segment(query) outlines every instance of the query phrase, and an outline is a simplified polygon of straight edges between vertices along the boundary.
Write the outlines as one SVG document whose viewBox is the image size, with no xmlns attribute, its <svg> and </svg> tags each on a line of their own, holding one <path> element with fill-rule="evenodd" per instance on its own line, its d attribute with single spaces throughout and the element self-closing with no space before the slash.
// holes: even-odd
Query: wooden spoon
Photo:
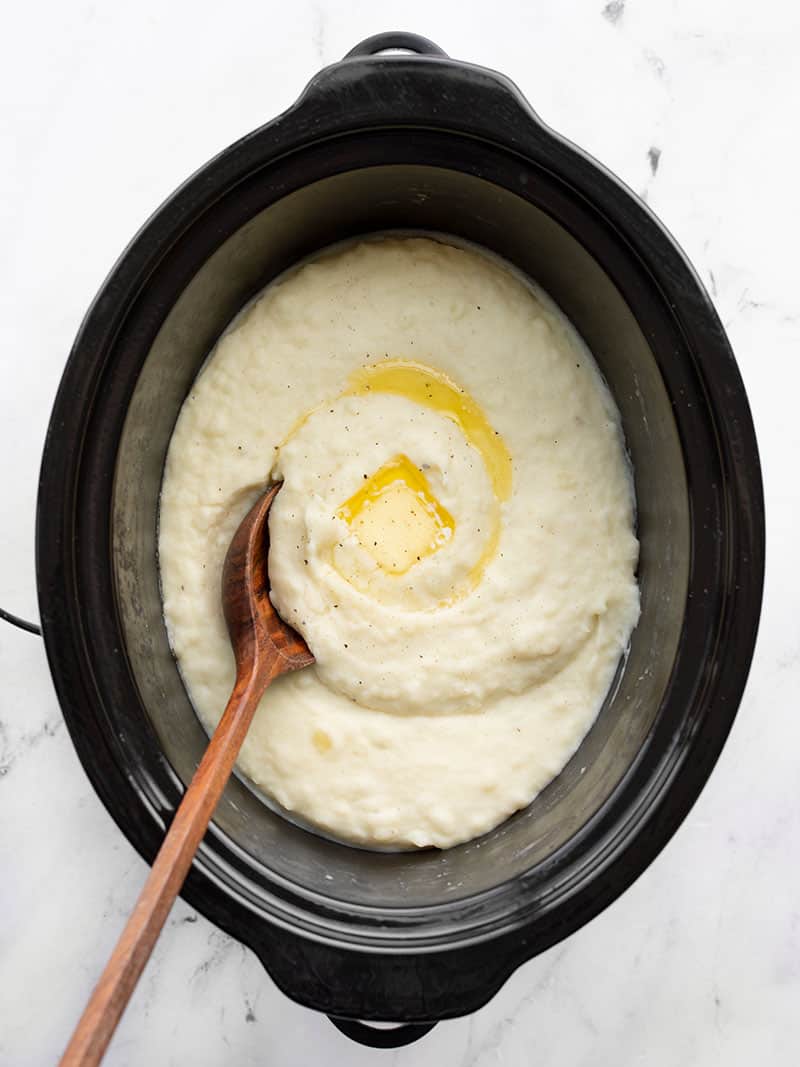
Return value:
<svg viewBox="0 0 800 1067">
<path fill-rule="evenodd" d="M 207 749 L 175 815 L 133 911 L 96 986 L 60 1062 L 61 1067 L 92 1067 L 100 1062 L 188 872 L 194 856 L 229 777 L 259 701 L 269 684 L 279 675 L 310 665 L 315 660 L 303 639 L 279 618 L 269 598 L 267 515 L 281 483 L 271 485 L 246 516 L 232 540 L 223 566 L 222 597 L 225 617 L 235 655 L 236 679 L 232 694 Z"/>
</svg>

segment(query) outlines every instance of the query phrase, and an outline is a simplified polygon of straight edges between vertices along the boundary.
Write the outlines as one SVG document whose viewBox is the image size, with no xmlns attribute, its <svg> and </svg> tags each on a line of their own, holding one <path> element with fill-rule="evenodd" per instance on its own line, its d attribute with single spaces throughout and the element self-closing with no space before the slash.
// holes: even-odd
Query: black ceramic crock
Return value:
<svg viewBox="0 0 800 1067">
<path fill-rule="evenodd" d="M 273 814 L 237 779 L 228 787 L 182 894 L 191 905 L 255 952 L 285 994 L 332 1017 L 344 1031 L 369 1044 L 402 1044 L 438 1020 L 470 1012 L 485 1004 L 518 965 L 573 932 L 614 900 L 650 863 L 689 811 L 720 753 L 740 700 L 753 651 L 762 591 L 764 532 L 761 477 L 753 426 L 733 354 L 706 292 L 679 248 L 646 207 L 606 170 L 545 126 L 506 77 L 450 59 L 428 41 L 405 33 L 373 37 L 315 77 L 294 106 L 208 163 L 158 210 L 123 253 L 86 316 L 66 367 L 47 433 L 39 492 L 37 563 L 41 623 L 55 686 L 75 747 L 96 790 L 126 837 L 150 861 L 206 742 L 171 657 L 161 613 L 156 554 L 158 496 L 165 452 L 182 401 L 215 339 L 246 301 L 281 270 L 324 246 L 355 235 L 396 229 L 450 234 L 496 251 L 542 285 L 574 322 L 592 350 L 620 407 L 635 473 L 641 557 L 642 615 L 624 668 L 596 723 L 567 768 L 530 806 L 481 839 L 444 852 L 378 854 L 322 840 Z M 374 1029 L 354 1020 L 407 1023 L 396 1030 Z M 376 54 L 397 46 L 415 54 Z"/>
</svg>

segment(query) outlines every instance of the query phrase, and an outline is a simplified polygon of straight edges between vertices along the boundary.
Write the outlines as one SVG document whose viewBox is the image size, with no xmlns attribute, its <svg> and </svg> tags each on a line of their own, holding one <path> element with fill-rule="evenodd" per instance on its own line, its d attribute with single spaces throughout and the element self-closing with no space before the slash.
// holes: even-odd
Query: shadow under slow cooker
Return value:
<svg viewBox="0 0 800 1067">
<path fill-rule="evenodd" d="M 669 397 L 653 351 L 628 301 L 647 306 L 645 283 L 632 272 L 626 296 L 595 257 L 549 214 L 515 193 L 478 176 L 440 166 L 396 165 L 348 170 L 296 190 L 248 219 L 210 255 L 171 305 L 146 358 L 132 396 L 117 459 L 113 517 L 113 567 L 128 659 L 139 692 L 142 716 L 148 717 L 177 776 L 188 783 L 208 740 L 190 704 L 170 649 L 162 616 L 157 563 L 158 502 L 166 450 L 181 404 L 210 349 L 234 316 L 263 285 L 303 257 L 345 238 L 392 229 L 424 231 L 474 242 L 505 258 L 545 289 L 577 327 L 598 362 L 619 407 L 633 465 L 637 498 L 642 614 L 625 663 L 597 721 L 561 775 L 526 808 L 484 837 L 444 852 L 378 853 L 334 843 L 294 825 L 269 809 L 241 782 L 232 779 L 215 815 L 214 828 L 272 879 L 290 884 L 294 893 L 327 896 L 358 908 L 416 908 L 458 900 L 547 867 L 563 845 L 590 824 L 625 778 L 646 742 L 668 684 L 682 630 L 690 553 L 688 496 L 682 450 Z"/>
</svg>

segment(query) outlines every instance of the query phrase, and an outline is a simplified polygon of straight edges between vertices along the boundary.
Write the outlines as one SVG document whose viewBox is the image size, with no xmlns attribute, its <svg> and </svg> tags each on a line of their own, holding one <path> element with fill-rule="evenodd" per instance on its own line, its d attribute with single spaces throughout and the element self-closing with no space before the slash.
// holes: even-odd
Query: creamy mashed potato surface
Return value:
<svg viewBox="0 0 800 1067">
<path fill-rule="evenodd" d="M 234 666 L 219 599 L 222 561 L 236 526 L 270 477 L 284 479 L 270 516 L 272 597 L 281 615 L 307 637 L 317 665 L 278 680 L 262 700 L 238 763 L 246 775 L 285 809 L 337 837 L 379 847 L 450 846 L 485 832 L 532 799 L 564 767 L 596 717 L 639 613 L 632 487 L 617 411 L 584 344 L 549 301 L 488 255 L 423 238 L 384 238 L 332 251 L 268 288 L 221 339 L 183 407 L 170 445 L 161 500 L 160 561 L 167 628 L 192 701 L 208 730 L 216 725 L 233 684 Z"/>
</svg>

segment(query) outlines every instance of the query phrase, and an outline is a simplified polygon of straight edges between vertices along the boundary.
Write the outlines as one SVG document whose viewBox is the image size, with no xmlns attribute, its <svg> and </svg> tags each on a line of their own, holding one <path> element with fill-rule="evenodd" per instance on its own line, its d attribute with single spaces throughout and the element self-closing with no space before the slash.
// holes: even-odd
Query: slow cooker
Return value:
<svg viewBox="0 0 800 1067">
<path fill-rule="evenodd" d="M 633 465 L 638 505 L 642 615 L 615 683 L 593 728 L 563 772 L 526 808 L 481 838 L 446 851 L 379 853 L 332 842 L 292 824 L 265 806 L 241 779 L 231 780 L 182 893 L 193 907 L 256 953 L 277 985 L 297 1002 L 327 1014 L 348 1034 L 370 1045 L 398 1045 L 417 1038 L 438 1020 L 474 1011 L 487 1002 L 518 965 L 577 930 L 623 892 L 663 848 L 706 782 L 733 722 L 753 652 L 761 600 L 764 554 L 764 515 L 757 445 L 744 389 L 725 333 L 704 288 L 678 246 L 645 205 L 604 168 L 545 126 L 507 77 L 451 58 L 415 34 L 389 33 L 369 39 L 314 77 L 293 107 L 209 161 L 159 208 L 122 254 L 86 315 L 66 366 L 51 417 L 42 462 L 36 538 L 40 620 L 54 683 L 73 742 L 96 791 L 131 844 L 150 861 L 207 743 L 170 652 L 161 610 L 156 549 L 159 492 L 165 453 L 182 402 L 213 343 L 245 303 L 278 273 L 318 250 L 354 235 L 395 230 L 449 234 L 496 252 L 539 283 L 574 323 L 592 350 L 618 404 Z"/>
</svg>

